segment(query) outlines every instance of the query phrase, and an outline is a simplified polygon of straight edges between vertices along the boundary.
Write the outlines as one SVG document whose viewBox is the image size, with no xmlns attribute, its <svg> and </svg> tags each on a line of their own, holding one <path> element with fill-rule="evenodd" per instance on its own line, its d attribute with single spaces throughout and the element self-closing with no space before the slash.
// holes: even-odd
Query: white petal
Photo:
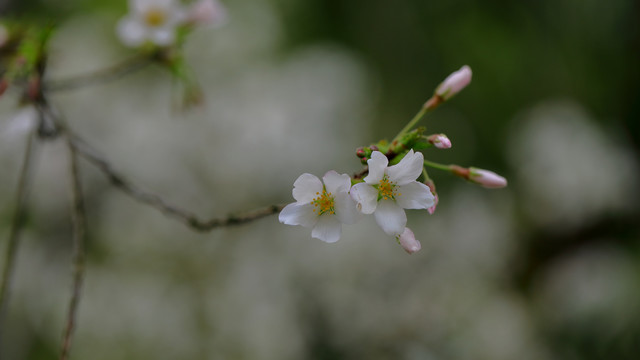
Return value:
<svg viewBox="0 0 640 360">
<path fill-rule="evenodd" d="M 313 205 L 309 204 L 291 203 L 286 206 L 279 214 L 279 221 L 284 224 L 289 225 L 300 225 L 306 227 L 311 227 L 315 225 L 318 220 L 318 215 L 312 210 L 314 209 Z"/>
<path fill-rule="evenodd" d="M 350 193 L 351 197 L 357 204 L 358 210 L 365 214 L 369 214 L 373 213 L 376 209 L 378 197 L 378 190 L 374 188 L 366 183 L 358 183 L 351 188 Z"/>
<path fill-rule="evenodd" d="M 374 151 L 371 156 L 371 159 L 367 160 L 368 168 L 368 176 L 363 179 L 367 184 L 376 185 L 383 179 L 388 163 L 388 159 L 385 155 L 378 151 Z"/>
<path fill-rule="evenodd" d="M 415 181 L 402 186 L 399 186 L 398 191 L 401 195 L 396 195 L 396 202 L 401 208 L 408 209 L 426 209 L 434 205 L 435 198 L 427 185 Z"/>
<path fill-rule="evenodd" d="M 335 216 L 331 215 L 324 215 L 319 217 L 318 221 L 312 231 L 312 237 L 319 239 L 328 243 L 336 242 L 340 239 L 341 233 L 341 224 Z"/>
<path fill-rule="evenodd" d="M 35 129 L 38 125 L 40 115 L 34 106 L 28 106 L 22 108 L 13 118 L 4 123 L 0 123 L 0 140 L 7 141 L 16 137 L 21 137 Z"/>
<path fill-rule="evenodd" d="M 175 40 L 175 29 L 172 27 L 165 27 L 159 28 L 153 30 L 151 34 L 152 42 L 157 45 L 162 46 L 166 46 L 172 44 Z"/>
<path fill-rule="evenodd" d="M 334 196 L 340 192 L 348 192 L 351 186 L 351 179 L 349 175 L 345 174 L 340 175 L 335 171 L 331 170 L 324 175 L 323 180 L 327 192 L 331 192 Z"/>
<path fill-rule="evenodd" d="M 315 176 L 311 174 L 306 173 L 301 175 L 300 175 L 294 183 L 294 187 L 292 193 L 295 200 L 301 203 L 309 203 L 317 196 L 316 193 L 322 193 L 323 189 L 322 181 Z"/>
<path fill-rule="evenodd" d="M 342 192 L 335 196 L 335 206 L 336 216 L 338 217 L 339 221 L 345 224 L 353 224 L 357 222 L 360 218 L 360 214 L 357 209 L 356 204 L 347 192 Z"/>
<path fill-rule="evenodd" d="M 423 154 L 419 152 L 415 153 L 411 149 L 399 163 L 388 168 L 386 173 L 389 175 L 389 179 L 397 185 L 404 185 L 414 181 L 421 175 L 424 164 Z"/>
<path fill-rule="evenodd" d="M 407 219 L 404 210 L 395 203 L 395 201 L 389 200 L 381 200 L 379 203 L 374 214 L 376 221 L 385 233 L 392 236 L 399 236 L 405 229 Z"/>
<path fill-rule="evenodd" d="M 145 26 L 139 22 L 136 18 L 130 17 L 125 17 L 118 22 L 116 29 L 117 34 L 123 43 L 124 44 L 131 47 L 135 47 L 140 45 L 146 40 L 147 34 L 147 30 Z"/>
</svg>

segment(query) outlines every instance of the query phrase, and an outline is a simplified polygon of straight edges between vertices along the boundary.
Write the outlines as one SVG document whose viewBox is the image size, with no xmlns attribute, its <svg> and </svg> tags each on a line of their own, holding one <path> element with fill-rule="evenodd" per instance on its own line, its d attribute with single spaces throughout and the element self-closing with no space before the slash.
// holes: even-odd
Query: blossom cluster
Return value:
<svg viewBox="0 0 640 360">
<path fill-rule="evenodd" d="M 445 170 L 470 182 L 489 188 L 500 188 L 507 185 L 506 179 L 490 171 L 472 167 L 464 168 L 457 165 L 444 165 L 425 160 L 420 150 L 432 147 L 439 149 L 449 149 L 452 145 L 450 139 L 444 134 L 423 135 L 425 128 L 412 129 L 424 114 L 432 110 L 458 93 L 471 82 L 471 68 L 466 65 L 449 76 L 439 85 L 420 111 L 394 139 L 390 144 L 384 139 L 377 144 L 356 149 L 356 154 L 367 167 L 361 175 L 368 174 L 362 179 L 357 175 L 352 179 L 348 174 L 339 174 L 332 170 L 325 174 L 322 180 L 311 174 L 303 174 L 294 182 L 293 197 L 297 201 L 286 206 L 279 215 L 279 222 L 289 225 L 299 225 L 312 228 L 312 237 L 330 243 L 337 242 L 340 238 L 343 224 L 353 224 L 364 215 L 373 215 L 376 222 L 387 235 L 394 237 L 409 254 L 419 251 L 421 247 L 412 230 L 407 227 L 406 209 L 426 209 L 429 214 L 433 214 L 439 201 L 434 182 L 429 178 L 425 166 Z M 417 180 L 422 176 L 423 182 Z M 390 161 L 396 164 L 390 166 Z"/>
<path fill-rule="evenodd" d="M 293 197 L 297 201 L 286 206 L 279 215 L 280 222 L 289 225 L 300 225 L 312 228 L 312 237 L 328 242 L 336 242 L 340 238 L 342 224 L 353 224 L 364 215 L 373 214 L 377 223 L 385 233 L 396 238 L 408 252 L 418 251 L 420 247 L 411 230 L 406 228 L 407 218 L 404 209 L 428 209 L 434 205 L 435 198 L 428 186 L 416 181 L 422 172 L 424 159 L 422 153 L 410 150 L 398 164 L 389 166 L 389 158 L 379 151 L 374 151 L 368 161 L 369 173 L 362 181 L 352 185 L 350 176 L 346 174 L 341 175 L 334 171 L 327 172 L 321 181 L 315 175 L 303 174 L 294 182 Z"/>
<path fill-rule="evenodd" d="M 180 29 L 186 29 L 198 25 L 218 26 L 226 21 L 226 9 L 216 0 L 198 0 L 190 4 L 190 6 L 185 6 L 176 0 L 129 0 L 129 14 L 120 20 L 116 29 L 120 39 L 126 46 L 137 47 L 149 43 L 156 46 L 165 47 L 175 43 Z"/>
</svg>

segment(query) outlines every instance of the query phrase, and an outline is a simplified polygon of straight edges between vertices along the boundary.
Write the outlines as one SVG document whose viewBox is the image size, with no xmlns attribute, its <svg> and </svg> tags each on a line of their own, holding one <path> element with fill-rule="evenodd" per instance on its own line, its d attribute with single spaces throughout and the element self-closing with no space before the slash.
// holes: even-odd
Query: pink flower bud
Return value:
<svg viewBox="0 0 640 360">
<path fill-rule="evenodd" d="M 434 194 L 434 205 L 428 208 L 427 210 L 430 215 L 432 215 L 435 211 L 438 204 L 439 200 L 438 194 Z"/>
<path fill-rule="evenodd" d="M 190 23 L 201 25 L 206 25 L 219 26 L 225 23 L 227 16 L 226 9 L 216 0 L 200 0 L 196 2 L 189 8 L 187 16 Z"/>
<path fill-rule="evenodd" d="M 507 186 L 507 180 L 503 177 L 491 171 L 482 169 L 475 168 L 471 167 L 468 179 L 473 182 L 478 184 L 486 188 L 502 188 Z"/>
<path fill-rule="evenodd" d="M 404 249 L 407 253 L 411 254 L 416 252 L 420 250 L 421 246 L 420 242 L 416 239 L 414 234 L 409 228 L 405 228 L 405 229 L 401 235 L 397 236 L 397 239 L 399 243 Z"/>
<path fill-rule="evenodd" d="M 448 149 L 452 147 L 452 145 L 450 139 L 444 134 L 436 134 L 428 136 L 427 140 L 438 149 Z"/>
<path fill-rule="evenodd" d="M 432 215 L 435 211 L 439 201 L 439 199 L 438 195 L 436 191 L 435 183 L 431 180 L 430 179 L 426 181 L 425 180 L 425 185 L 427 185 L 434 196 L 434 202 L 433 206 L 429 207 L 427 210 L 430 215 Z"/>
<path fill-rule="evenodd" d="M 461 69 L 449 75 L 437 88 L 435 92 L 436 94 L 446 100 L 450 98 L 455 95 L 463 89 L 470 83 L 472 76 L 472 72 L 469 66 L 464 65 Z"/>
</svg>

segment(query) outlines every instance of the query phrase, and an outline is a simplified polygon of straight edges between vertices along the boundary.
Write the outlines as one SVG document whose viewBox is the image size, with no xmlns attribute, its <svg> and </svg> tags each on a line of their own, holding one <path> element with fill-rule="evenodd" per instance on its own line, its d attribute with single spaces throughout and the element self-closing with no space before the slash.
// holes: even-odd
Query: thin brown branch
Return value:
<svg viewBox="0 0 640 360">
<path fill-rule="evenodd" d="M 72 294 L 70 299 L 61 348 L 60 360 L 66 360 L 69 356 L 79 303 L 80 301 L 84 275 L 85 265 L 85 228 L 86 222 L 83 193 L 82 192 L 79 171 L 77 161 L 77 153 L 69 141 L 68 142 L 70 153 L 70 167 L 72 198 L 71 214 L 72 224 L 72 235 L 74 248 L 73 263 L 73 275 Z"/>
<path fill-rule="evenodd" d="M 368 174 L 368 168 L 366 165 L 365 168 L 359 172 L 353 174 L 352 177 L 355 180 L 363 178 L 364 176 Z"/>
<path fill-rule="evenodd" d="M 44 90 L 48 92 L 59 91 L 72 90 L 90 85 L 104 83 L 118 79 L 126 75 L 140 70 L 154 61 L 154 54 L 142 54 L 125 60 L 115 65 L 89 73 L 79 75 L 65 79 L 54 80 L 50 80 L 43 84 Z"/>
<path fill-rule="evenodd" d="M 71 147 L 81 156 L 94 165 L 104 174 L 112 185 L 138 201 L 151 206 L 168 216 L 178 220 L 190 228 L 197 231 L 203 232 L 207 232 L 216 228 L 244 224 L 277 213 L 285 207 L 281 204 L 266 206 L 258 209 L 237 215 L 233 215 L 223 218 L 215 218 L 207 220 L 201 220 L 195 214 L 171 204 L 166 201 L 160 196 L 144 190 L 132 183 L 114 169 L 110 163 L 85 142 L 76 135 L 71 134 L 67 131 Z"/>
<path fill-rule="evenodd" d="M 23 227 L 25 215 L 25 209 L 28 192 L 31 183 L 33 163 L 34 139 L 33 133 L 28 136 L 24 158 L 17 185 L 15 206 L 7 244 L 2 280 L 0 287 L 0 348 L 3 348 L 2 344 L 4 343 L 3 330 L 4 321 L 8 310 L 8 303 L 11 283 L 15 261 L 21 233 Z"/>
</svg>

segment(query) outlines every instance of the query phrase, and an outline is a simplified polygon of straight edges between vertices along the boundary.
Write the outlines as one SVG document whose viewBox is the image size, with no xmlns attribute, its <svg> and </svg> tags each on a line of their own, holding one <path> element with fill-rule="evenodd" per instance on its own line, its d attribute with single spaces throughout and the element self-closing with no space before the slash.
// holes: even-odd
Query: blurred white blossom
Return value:
<svg viewBox="0 0 640 360">
<path fill-rule="evenodd" d="M 0 123 L 0 139 L 4 142 L 23 136 L 37 128 L 39 116 L 38 112 L 34 106 L 29 105 L 21 108 L 11 117 L 7 120 Z"/>
<path fill-rule="evenodd" d="M 581 107 L 570 103 L 551 103 L 540 105 L 526 112 L 512 133 L 509 154 L 512 165 L 517 171 L 517 181 L 521 190 L 522 202 L 533 220 L 543 224 L 556 225 L 564 227 L 582 224 L 607 211 L 628 209 L 637 205 L 639 179 L 637 163 L 629 149 L 625 148 L 624 142 L 609 135 L 597 127 Z"/>
<path fill-rule="evenodd" d="M 137 47 L 148 41 L 159 46 L 166 46 L 170 45 L 175 41 L 177 27 L 185 21 L 185 11 L 177 0 L 129 0 L 130 13 L 118 22 L 116 30 L 119 37 L 124 44 L 131 47 Z"/>
</svg>

